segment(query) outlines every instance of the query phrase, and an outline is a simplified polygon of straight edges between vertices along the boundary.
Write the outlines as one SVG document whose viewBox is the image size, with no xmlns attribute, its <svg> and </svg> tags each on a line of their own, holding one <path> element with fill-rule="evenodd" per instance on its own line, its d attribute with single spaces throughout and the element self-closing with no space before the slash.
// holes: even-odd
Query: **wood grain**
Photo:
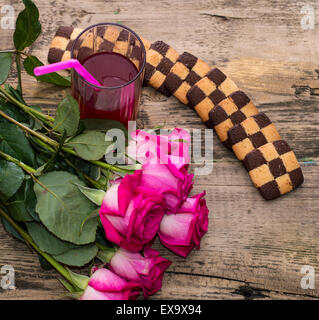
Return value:
<svg viewBox="0 0 319 320">
<path fill-rule="evenodd" d="M 74 0 L 35 1 L 40 10 L 43 32 L 31 51 L 45 61 L 49 44 L 58 26 L 71 24 L 78 27 L 105 21 L 121 22 L 151 41 L 164 40 L 180 52 L 189 51 L 212 65 L 217 65 L 231 77 L 241 89 L 250 95 L 262 111 L 266 112 L 278 128 L 281 135 L 293 148 L 302 164 L 305 180 L 303 187 L 279 199 L 269 202 L 263 200 L 251 183 L 245 170 L 230 152 L 224 148 L 214 135 L 214 168 L 210 176 L 196 176 L 193 193 L 206 189 L 210 216 L 209 232 L 203 239 L 200 251 L 193 252 L 186 261 L 172 254 L 156 242 L 155 248 L 174 262 L 165 277 L 163 288 L 153 299 L 310 299 L 319 297 L 319 289 L 305 290 L 300 287 L 302 265 L 311 265 L 319 273 L 319 169 L 319 123 L 317 90 L 319 83 L 317 71 L 319 25 L 313 30 L 303 30 L 300 26 L 302 4 L 287 0 L 235 1 L 179 0 L 163 1 L 145 0 L 95 1 Z M 63 290 L 57 279 L 54 271 L 41 271 L 36 255 L 25 245 L 13 239 L 0 226 L 0 265 L 11 264 L 16 268 L 16 291 L 0 291 L 0 299 L 56 299 L 61 297 Z M 146 128 L 165 123 L 166 127 L 205 128 L 194 112 L 173 98 L 166 98 L 151 88 L 145 88 L 142 97 L 139 123 Z M 24 74 L 23 78 L 25 99 L 52 112 L 68 90 L 40 83 Z M 1 30 L 0 49 L 12 48 L 11 32 Z M 314 1 L 306 1 L 314 6 L 318 23 L 319 5 Z M 17 10 L 21 8 L 20 1 L 10 1 Z M 14 69 L 9 80 L 15 82 Z"/>
</svg>

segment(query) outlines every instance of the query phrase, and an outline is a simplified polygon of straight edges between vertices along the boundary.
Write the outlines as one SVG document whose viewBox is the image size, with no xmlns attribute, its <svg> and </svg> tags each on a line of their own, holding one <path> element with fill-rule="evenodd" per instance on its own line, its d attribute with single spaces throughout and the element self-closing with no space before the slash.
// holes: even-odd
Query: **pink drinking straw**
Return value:
<svg viewBox="0 0 319 320">
<path fill-rule="evenodd" d="M 91 83 L 97 86 L 102 86 L 86 69 L 82 66 L 78 60 L 74 59 L 68 59 L 70 60 L 55 63 L 47 65 L 34 68 L 34 73 L 36 76 L 40 76 L 46 74 L 62 70 L 72 68 L 76 70 L 82 77 L 90 83 Z"/>
</svg>

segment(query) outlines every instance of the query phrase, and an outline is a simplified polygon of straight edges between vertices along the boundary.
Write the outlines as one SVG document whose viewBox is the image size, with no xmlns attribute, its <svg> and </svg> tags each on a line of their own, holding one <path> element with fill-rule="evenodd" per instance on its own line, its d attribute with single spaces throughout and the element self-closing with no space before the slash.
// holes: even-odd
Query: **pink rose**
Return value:
<svg viewBox="0 0 319 320">
<path fill-rule="evenodd" d="M 164 205 L 162 197 L 158 194 L 145 189 L 139 190 L 141 183 L 142 171 L 138 170 L 133 174 L 128 174 L 122 179 L 120 183 L 113 184 L 106 192 L 100 211 L 100 218 L 104 228 L 107 239 L 112 242 L 128 250 L 136 252 L 142 250 L 143 246 L 151 241 L 155 236 L 158 231 L 160 223 L 164 214 Z"/>
<path fill-rule="evenodd" d="M 160 193 L 165 200 L 166 205 L 170 212 L 176 212 L 177 208 L 185 201 L 192 187 L 192 183 L 193 175 L 188 174 L 188 168 L 190 161 L 189 152 L 190 136 L 188 132 L 180 129 L 175 129 L 168 135 L 153 135 L 143 131 L 138 130 L 131 134 L 136 147 L 136 159 L 143 164 L 142 169 L 143 173 L 139 190 L 147 190 L 150 192 L 155 192 Z M 128 153 L 132 156 L 132 147 L 130 153 L 130 147 Z"/>
<path fill-rule="evenodd" d="M 149 248 L 144 248 L 144 257 L 139 253 L 130 252 L 124 249 L 120 248 L 112 258 L 109 265 L 111 270 L 121 277 L 141 284 L 145 298 L 147 298 L 161 289 L 163 276 L 165 271 L 170 265 L 172 262 L 160 256 L 156 250 Z"/>
<path fill-rule="evenodd" d="M 83 300 L 136 300 L 141 290 L 140 284 L 136 282 L 132 281 L 128 281 L 115 274 L 111 271 L 105 268 L 101 268 L 96 270 L 92 275 L 88 283 L 88 285 L 80 299 Z"/>
<path fill-rule="evenodd" d="M 158 235 L 163 245 L 175 253 L 181 256 L 186 257 L 195 247 L 200 248 L 200 243 L 201 239 L 208 229 L 208 209 L 206 205 L 206 200 L 201 198 L 206 194 L 204 192 L 191 198 L 188 198 L 178 210 L 176 214 L 165 214 L 160 225 L 160 229 Z"/>
<path fill-rule="evenodd" d="M 153 164 L 174 164 L 177 169 L 181 169 L 183 166 L 187 168 L 190 162 L 189 150 L 191 138 L 189 133 L 186 131 L 181 129 L 175 128 L 169 135 L 155 135 L 141 130 L 137 130 L 131 133 L 132 140 L 129 144 L 128 153 L 131 157 L 138 160 L 142 164 L 149 162 Z"/>
<path fill-rule="evenodd" d="M 182 203 L 186 200 L 189 193 L 191 189 L 193 184 L 192 179 L 193 179 L 193 175 L 187 173 L 187 169 L 183 168 L 181 170 L 177 170 L 175 165 L 166 164 L 155 164 L 147 163 L 142 166 L 142 172 L 143 172 L 139 189 L 140 191 L 144 190 L 148 190 L 150 192 L 157 192 L 165 199 L 166 207 L 168 211 L 174 213 Z"/>
</svg>

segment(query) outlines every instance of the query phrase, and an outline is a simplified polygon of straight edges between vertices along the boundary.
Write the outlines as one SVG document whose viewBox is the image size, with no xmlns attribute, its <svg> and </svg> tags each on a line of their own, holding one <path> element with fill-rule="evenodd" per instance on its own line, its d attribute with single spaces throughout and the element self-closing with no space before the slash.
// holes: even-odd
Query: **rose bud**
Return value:
<svg viewBox="0 0 319 320">
<path fill-rule="evenodd" d="M 156 250 L 149 248 L 145 248 L 143 254 L 131 252 L 121 248 L 116 251 L 109 264 L 110 269 L 118 275 L 129 280 L 139 283 L 143 289 L 144 297 L 147 298 L 161 289 L 163 276 L 166 269 L 171 265 L 171 261 L 167 260 L 160 256 Z"/>
<path fill-rule="evenodd" d="M 186 257 L 195 247 L 200 248 L 200 243 L 201 239 L 208 229 L 208 209 L 206 205 L 206 200 L 201 198 L 206 194 L 204 192 L 191 198 L 188 198 L 178 210 L 176 214 L 165 214 L 160 225 L 160 229 L 158 234 L 161 242 L 163 245 L 175 253 L 181 256 Z"/>
<path fill-rule="evenodd" d="M 141 290 L 140 284 L 136 282 L 132 281 L 128 281 L 115 274 L 111 271 L 104 268 L 95 270 L 88 282 L 88 285 L 85 290 L 80 300 L 136 300 Z"/>
<path fill-rule="evenodd" d="M 136 252 L 142 250 L 143 246 L 152 241 L 158 231 L 160 223 L 164 214 L 164 203 L 162 197 L 155 192 L 150 192 L 146 189 L 139 191 L 138 189 L 141 183 L 142 172 L 138 170 L 132 174 L 128 174 L 123 178 L 119 184 L 112 185 L 107 191 L 104 197 L 102 205 L 100 209 L 100 218 L 104 228 L 107 239 L 115 244 L 128 250 Z"/>
</svg>

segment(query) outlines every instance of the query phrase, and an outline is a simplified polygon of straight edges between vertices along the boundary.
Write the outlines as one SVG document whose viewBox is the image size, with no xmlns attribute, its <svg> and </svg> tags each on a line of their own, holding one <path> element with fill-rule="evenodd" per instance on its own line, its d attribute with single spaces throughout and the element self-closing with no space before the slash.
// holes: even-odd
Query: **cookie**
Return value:
<svg viewBox="0 0 319 320">
<path fill-rule="evenodd" d="M 206 76 L 201 79 L 188 91 L 187 95 L 188 105 L 196 110 L 202 121 L 208 125 L 212 125 L 209 121 L 209 113 L 217 104 L 225 99 L 231 94 L 239 90 L 233 81 L 229 78 L 221 71 L 217 68 L 213 68 L 208 72 Z"/>
<path fill-rule="evenodd" d="M 75 48 L 78 60 L 82 61 L 83 60 L 94 52 L 102 51 L 119 53 L 128 57 L 136 66 L 139 69 L 142 58 L 143 50 L 141 49 L 139 41 L 126 30 L 121 30 L 111 25 L 107 26 L 97 26 L 94 31 L 88 33 L 84 40 Z M 58 28 L 56 34 L 51 43 L 48 56 L 48 62 L 51 63 L 67 60 L 71 58 L 71 52 L 74 42 L 77 37 L 84 29 L 63 26 Z M 141 38 L 145 48 L 147 51 L 151 45 L 149 41 Z"/>
<path fill-rule="evenodd" d="M 173 94 L 165 87 L 164 83 L 169 72 L 176 62 L 179 56 L 178 52 L 163 41 L 157 41 L 152 43 L 149 49 L 146 53 L 145 79 L 145 82 L 149 84 L 163 94 L 167 96 L 171 96 Z"/>
<path fill-rule="evenodd" d="M 259 191 L 262 196 L 267 200 L 274 199 L 295 189 L 302 184 L 304 180 L 302 171 L 294 153 L 285 140 L 278 140 L 266 144 L 248 153 L 243 162 L 249 174 L 252 181 Z"/>
<path fill-rule="evenodd" d="M 239 160 L 243 160 L 248 153 L 261 146 L 273 141 L 280 140 L 281 138 L 275 126 L 271 121 L 266 115 L 265 113 L 259 113 L 251 117 L 236 125 L 228 131 L 228 137 L 229 143 L 233 151 Z"/>
<path fill-rule="evenodd" d="M 171 68 L 165 80 L 164 85 L 166 89 L 183 103 L 188 105 L 188 100 L 187 95 L 188 91 L 200 80 L 208 73 L 211 68 L 208 64 L 191 54 L 186 52 L 185 52 L 179 56 L 175 64 Z"/>
<path fill-rule="evenodd" d="M 71 55 L 71 51 L 74 41 L 77 37 L 82 31 L 82 29 L 65 26 L 58 27 L 58 29 L 51 43 L 48 55 L 48 62 L 53 63 L 63 61 L 70 59 Z"/>
<path fill-rule="evenodd" d="M 208 119 L 206 123 L 209 128 L 214 128 L 218 136 L 221 141 L 226 147 L 231 148 L 228 138 L 228 131 L 236 125 L 240 123 L 246 119 L 259 113 L 256 107 L 250 99 L 244 92 L 240 91 L 236 91 L 225 99 L 219 102 L 208 114 Z M 201 105 L 196 108 L 202 107 Z M 215 93 L 215 98 L 217 95 Z"/>
</svg>

